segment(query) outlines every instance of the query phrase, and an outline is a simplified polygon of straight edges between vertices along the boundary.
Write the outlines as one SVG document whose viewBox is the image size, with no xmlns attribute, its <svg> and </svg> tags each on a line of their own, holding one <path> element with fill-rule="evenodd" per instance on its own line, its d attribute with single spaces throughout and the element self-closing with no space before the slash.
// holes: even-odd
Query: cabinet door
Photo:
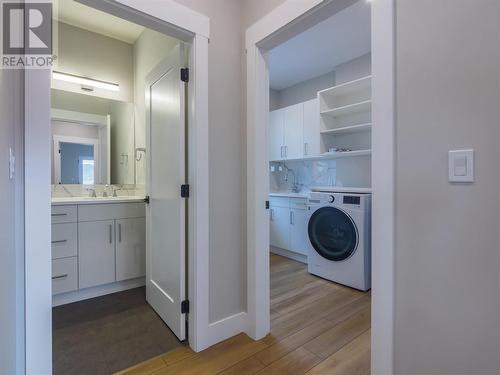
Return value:
<svg viewBox="0 0 500 375">
<path fill-rule="evenodd" d="M 291 251 L 305 255 L 307 255 L 307 251 L 309 247 L 308 227 L 309 215 L 309 210 L 299 209 L 291 209 L 291 228 L 290 249 Z"/>
<path fill-rule="evenodd" d="M 283 125 L 284 117 L 284 110 L 278 110 L 270 112 L 270 116 L 269 141 L 269 160 L 279 160 L 284 157 L 283 153 L 284 147 L 284 129 Z"/>
<path fill-rule="evenodd" d="M 288 107 L 284 109 L 285 149 L 285 159 L 293 159 L 302 158 L 303 154 L 303 104 L 302 103 Z"/>
<path fill-rule="evenodd" d="M 116 281 L 126 280 L 145 276 L 145 218 L 135 218 L 133 219 L 124 219 L 116 221 L 117 238 L 116 239 Z"/>
<path fill-rule="evenodd" d="M 78 224 L 79 236 L 79 288 L 81 289 L 95 286 L 110 283 L 115 281 L 115 224 L 114 220 L 106 220 L 108 221 L 84 222 Z"/>
<path fill-rule="evenodd" d="M 303 156 L 314 156 L 319 155 L 320 151 L 320 121 L 319 106 L 318 99 L 314 99 L 304 103 L 303 116 Z"/>
<path fill-rule="evenodd" d="M 271 246 L 278 247 L 284 249 L 289 249 L 290 245 L 290 209 L 282 207 L 271 207 L 270 214 L 270 242 Z"/>
</svg>

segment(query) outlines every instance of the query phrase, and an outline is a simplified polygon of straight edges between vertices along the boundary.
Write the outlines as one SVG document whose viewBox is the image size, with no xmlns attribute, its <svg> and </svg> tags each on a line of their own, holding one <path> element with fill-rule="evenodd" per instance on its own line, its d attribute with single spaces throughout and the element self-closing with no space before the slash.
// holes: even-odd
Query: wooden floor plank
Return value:
<svg viewBox="0 0 500 375">
<path fill-rule="evenodd" d="M 259 375 L 283 374 L 290 375 L 301 375 L 305 373 L 316 365 L 321 362 L 321 359 L 305 349 L 300 347 L 257 373 Z"/>
<path fill-rule="evenodd" d="M 266 365 L 269 365 L 287 354 L 303 345 L 334 326 L 332 323 L 326 320 L 319 320 L 296 333 L 287 337 L 286 339 L 279 341 L 265 349 L 255 355 L 260 361 Z"/>
<path fill-rule="evenodd" d="M 344 347 L 312 369 L 306 374 L 310 375 L 362 375 L 369 374 L 370 370 L 370 347 L 371 331 L 370 329 Z"/>
<path fill-rule="evenodd" d="M 304 348 L 322 358 L 327 358 L 370 328 L 370 308 L 366 308 L 328 330 L 318 336 L 304 345 Z"/>
<path fill-rule="evenodd" d="M 205 375 L 216 374 L 231 367 L 239 362 L 248 358 L 267 347 L 266 344 L 260 341 L 254 341 L 244 334 L 241 334 L 231 339 L 227 340 L 208 349 L 160 370 L 154 373 L 156 375 Z"/>
<path fill-rule="evenodd" d="M 370 371 L 370 311 L 371 297 L 370 293 L 364 293 L 318 278 L 307 273 L 306 265 L 272 254 L 270 259 L 271 269 L 271 333 L 260 341 L 254 341 L 243 333 L 199 353 L 194 353 L 187 346 L 145 362 L 128 370 L 119 375 L 210 375 L 215 374 L 234 375 L 272 374 L 301 375 L 306 373 L 317 375 L 368 375 Z"/>
</svg>

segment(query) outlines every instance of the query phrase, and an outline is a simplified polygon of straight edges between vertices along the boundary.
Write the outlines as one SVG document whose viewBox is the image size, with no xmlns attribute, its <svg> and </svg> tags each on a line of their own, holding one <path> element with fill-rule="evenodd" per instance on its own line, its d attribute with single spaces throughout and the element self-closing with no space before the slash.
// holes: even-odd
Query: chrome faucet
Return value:
<svg viewBox="0 0 500 375">
<path fill-rule="evenodd" d="M 92 188 L 90 188 L 86 190 L 89 192 L 89 197 L 94 198 L 96 198 L 97 197 L 96 192 L 96 190 Z"/>
<path fill-rule="evenodd" d="M 298 193 L 300 189 L 300 184 L 297 183 L 297 178 L 294 170 L 290 168 L 284 163 L 282 163 L 283 166 L 286 171 L 285 178 L 284 177 L 285 182 L 288 182 L 288 174 L 291 173 L 293 178 L 292 182 L 291 191 L 294 193 Z"/>
</svg>

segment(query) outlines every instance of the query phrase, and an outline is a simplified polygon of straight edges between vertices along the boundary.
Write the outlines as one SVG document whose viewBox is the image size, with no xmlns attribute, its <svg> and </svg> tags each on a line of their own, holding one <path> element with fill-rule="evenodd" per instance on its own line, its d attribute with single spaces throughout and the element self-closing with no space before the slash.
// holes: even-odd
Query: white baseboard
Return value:
<svg viewBox="0 0 500 375">
<path fill-rule="evenodd" d="M 302 263 L 307 264 L 307 256 L 297 253 L 284 249 L 272 246 L 270 248 L 271 253 L 285 257 Z"/>
<path fill-rule="evenodd" d="M 140 287 L 145 285 L 145 277 L 132 279 L 89 288 L 61 294 L 55 295 L 52 298 L 52 305 L 53 307 L 71 303 L 101 296 L 126 290 Z"/>
</svg>

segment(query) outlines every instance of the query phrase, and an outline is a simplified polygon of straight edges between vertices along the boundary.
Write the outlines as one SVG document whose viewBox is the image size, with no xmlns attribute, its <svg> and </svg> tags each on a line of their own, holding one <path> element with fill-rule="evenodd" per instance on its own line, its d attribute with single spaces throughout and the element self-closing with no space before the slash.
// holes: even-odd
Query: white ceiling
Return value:
<svg viewBox="0 0 500 375">
<path fill-rule="evenodd" d="M 371 51 L 371 6 L 366 0 L 362 0 L 345 9 L 275 48 L 269 52 L 270 88 L 277 90 L 281 90 L 307 80 L 330 72 L 338 65 L 365 54 Z"/>
<path fill-rule="evenodd" d="M 128 21 L 118 18 L 71 0 L 58 0 L 53 2 L 55 3 L 55 18 L 62 22 L 90 31 L 129 43 L 133 44 L 144 30 L 144 28 Z"/>
</svg>

